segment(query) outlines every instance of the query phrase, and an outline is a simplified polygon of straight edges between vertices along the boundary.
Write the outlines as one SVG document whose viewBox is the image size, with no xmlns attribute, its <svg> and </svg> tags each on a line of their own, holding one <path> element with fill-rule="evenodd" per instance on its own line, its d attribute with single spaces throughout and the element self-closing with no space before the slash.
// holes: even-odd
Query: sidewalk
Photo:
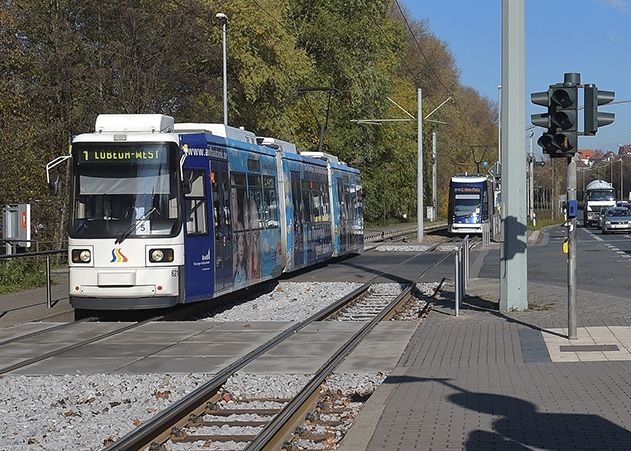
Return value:
<svg viewBox="0 0 631 451">
<path fill-rule="evenodd" d="M 52 299 L 54 306 L 50 309 L 47 308 L 46 297 L 46 287 L 42 287 L 10 294 L 0 295 L 0 327 L 4 327 L 25 322 L 41 320 L 54 316 L 55 320 L 62 321 L 72 321 L 74 317 L 73 310 L 69 303 L 68 294 L 68 276 L 67 272 L 53 272 L 52 277 L 53 284 L 51 290 Z"/>
<path fill-rule="evenodd" d="M 498 311 L 499 279 L 478 278 L 470 281 L 467 299 L 459 317 L 454 316 L 452 295 L 437 302 L 425 322 L 420 325 L 395 369 L 368 401 L 343 443 L 344 450 L 472 449 L 477 450 L 502 449 L 569 449 L 631 449 L 631 327 L 630 300 L 578 291 L 579 340 L 570 342 L 565 337 L 567 322 L 567 288 L 540 284 L 528 284 L 531 312 L 505 314 Z"/>
</svg>

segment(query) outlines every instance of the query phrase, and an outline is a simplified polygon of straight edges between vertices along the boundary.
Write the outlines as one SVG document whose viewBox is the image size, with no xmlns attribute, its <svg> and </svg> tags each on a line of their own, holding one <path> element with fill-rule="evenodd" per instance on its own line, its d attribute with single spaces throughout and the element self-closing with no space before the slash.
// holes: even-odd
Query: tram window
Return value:
<svg viewBox="0 0 631 451">
<path fill-rule="evenodd" d="M 275 189 L 275 178 L 272 176 L 268 176 L 264 175 L 263 178 L 263 187 L 266 188 L 270 188 Z"/>
<path fill-rule="evenodd" d="M 178 206 L 177 199 L 178 198 L 174 197 L 168 200 L 168 214 L 169 219 L 177 219 L 178 217 Z"/>
<path fill-rule="evenodd" d="M 190 176 L 186 175 L 191 181 L 191 193 L 185 194 L 186 214 L 186 228 L 188 235 L 196 235 L 208 233 L 207 216 L 206 214 L 205 183 L 204 171 L 200 170 L 190 170 Z"/>
<path fill-rule="evenodd" d="M 245 219 L 249 219 L 249 215 L 245 215 L 245 207 L 248 206 L 247 200 L 246 183 L 246 174 L 234 172 L 231 175 L 231 202 L 230 202 L 233 218 L 235 218 L 233 222 L 235 230 L 244 230 L 245 228 L 249 228 L 249 224 L 245 224 Z"/>
<path fill-rule="evenodd" d="M 248 159 L 247 162 L 248 171 L 252 171 L 259 172 L 260 170 L 260 161 L 258 160 L 252 159 Z"/>
<path fill-rule="evenodd" d="M 248 206 L 249 224 L 246 224 L 246 228 L 253 229 L 258 229 L 263 227 L 262 219 L 263 213 L 263 194 L 261 180 L 261 175 L 256 175 L 248 174 Z"/>
<path fill-rule="evenodd" d="M 266 228 L 274 228 L 278 227 L 278 210 L 275 190 L 269 189 L 264 189 L 266 208 L 264 219 Z"/>
<path fill-rule="evenodd" d="M 273 228 L 278 227 L 278 212 L 274 177 L 268 176 L 263 176 L 264 196 L 264 200 L 263 213 L 261 217 L 264 227 L 269 228 Z"/>
<path fill-rule="evenodd" d="M 246 177 L 244 173 L 233 172 L 231 175 L 231 182 L 233 186 L 246 186 Z"/>
<path fill-rule="evenodd" d="M 216 171 L 212 171 L 210 179 L 211 181 L 212 196 L 213 206 L 213 216 L 215 229 L 217 230 L 219 226 L 220 218 L 220 203 L 218 186 L 217 179 L 217 175 Z"/>
<path fill-rule="evenodd" d="M 304 212 L 304 222 L 313 222 L 312 208 L 310 204 L 310 195 L 309 182 L 303 181 L 302 192 L 302 197 Z"/>
<path fill-rule="evenodd" d="M 312 190 L 311 193 L 311 203 L 313 219 L 316 222 L 321 222 L 322 220 L 321 192 L 318 190 Z"/>
</svg>

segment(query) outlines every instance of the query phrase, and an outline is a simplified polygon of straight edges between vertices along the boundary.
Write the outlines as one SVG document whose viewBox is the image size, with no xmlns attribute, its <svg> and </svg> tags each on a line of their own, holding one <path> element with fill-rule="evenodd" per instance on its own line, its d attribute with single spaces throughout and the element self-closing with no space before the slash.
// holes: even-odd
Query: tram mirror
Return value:
<svg viewBox="0 0 631 451">
<path fill-rule="evenodd" d="M 50 174 L 48 186 L 49 188 L 49 193 L 52 195 L 57 195 L 59 191 L 60 181 L 60 175 L 57 169 L 51 169 L 49 174 Z"/>
<path fill-rule="evenodd" d="M 185 170 L 181 184 L 181 189 L 183 194 L 190 194 L 192 189 L 192 185 L 193 173 L 191 170 Z"/>
</svg>

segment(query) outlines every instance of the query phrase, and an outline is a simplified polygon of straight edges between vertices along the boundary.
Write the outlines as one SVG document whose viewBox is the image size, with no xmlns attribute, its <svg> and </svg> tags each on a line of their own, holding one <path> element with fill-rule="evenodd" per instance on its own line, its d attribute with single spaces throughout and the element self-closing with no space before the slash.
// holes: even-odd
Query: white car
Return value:
<svg viewBox="0 0 631 451">
<path fill-rule="evenodd" d="M 631 229 L 631 213 L 628 208 L 617 207 L 608 208 L 601 221 L 602 225 L 601 226 L 602 234 L 621 232 L 628 233 Z"/>
<path fill-rule="evenodd" d="M 613 207 L 602 207 L 599 212 L 597 216 L 597 226 L 598 228 L 602 228 L 603 224 L 603 218 L 605 217 L 607 210 L 608 210 Z"/>
</svg>

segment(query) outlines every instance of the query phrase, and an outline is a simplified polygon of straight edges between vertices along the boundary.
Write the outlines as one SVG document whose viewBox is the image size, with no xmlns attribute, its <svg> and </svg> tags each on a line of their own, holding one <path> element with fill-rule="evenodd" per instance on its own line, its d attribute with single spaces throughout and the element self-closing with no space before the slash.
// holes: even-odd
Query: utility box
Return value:
<svg viewBox="0 0 631 451">
<path fill-rule="evenodd" d="M 31 227 L 30 204 L 11 204 L 4 206 L 2 210 L 3 238 L 6 242 L 6 253 L 11 255 L 16 247 L 27 248 L 31 247 Z"/>
</svg>

